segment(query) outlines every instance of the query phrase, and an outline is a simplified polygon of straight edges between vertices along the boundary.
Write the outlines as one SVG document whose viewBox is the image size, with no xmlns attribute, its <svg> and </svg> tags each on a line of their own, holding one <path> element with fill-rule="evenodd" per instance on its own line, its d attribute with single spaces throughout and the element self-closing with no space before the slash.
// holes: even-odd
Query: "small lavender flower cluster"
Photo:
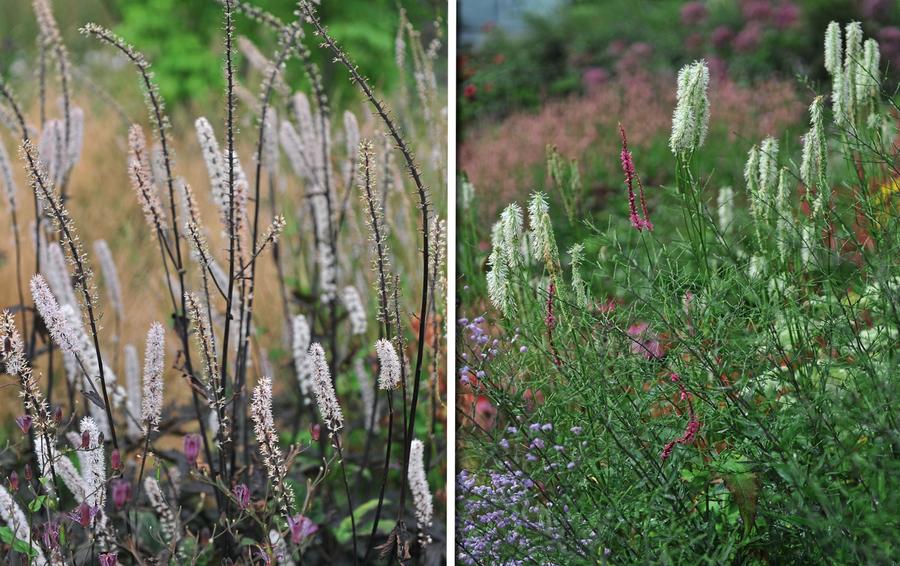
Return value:
<svg viewBox="0 0 900 566">
<path fill-rule="evenodd" d="M 487 375 L 485 366 L 496 359 L 502 353 L 505 340 L 501 338 L 492 338 L 486 327 L 486 319 L 482 316 L 478 316 L 471 320 L 465 317 L 458 319 L 457 323 L 464 338 L 463 343 L 459 348 L 461 361 L 461 365 L 458 372 L 461 385 L 472 385 L 472 374 L 479 380 Z M 508 345 L 511 349 L 519 340 L 519 330 L 517 327 L 514 334 L 508 341 Z M 519 351 L 523 353 L 528 351 L 526 346 L 520 346 Z"/>
<path fill-rule="evenodd" d="M 549 555 L 548 548 L 557 546 L 563 537 L 558 528 L 548 522 L 542 509 L 539 492 L 535 488 L 534 483 L 523 471 L 505 472 L 490 472 L 488 482 L 480 484 L 475 474 L 462 470 L 457 477 L 457 560 L 464 565 L 492 564 L 513 566 L 532 562 L 526 558 L 540 547 Z"/>
</svg>

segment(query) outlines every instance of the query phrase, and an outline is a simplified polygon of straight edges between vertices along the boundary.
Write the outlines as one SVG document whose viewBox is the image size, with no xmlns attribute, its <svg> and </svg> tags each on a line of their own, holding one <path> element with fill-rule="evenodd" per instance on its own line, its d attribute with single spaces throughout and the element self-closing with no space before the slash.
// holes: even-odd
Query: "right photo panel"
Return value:
<svg viewBox="0 0 900 566">
<path fill-rule="evenodd" d="M 900 377 L 900 4 L 895 0 L 457 0 L 456 415 L 455 555 L 458 564 L 888 564 L 900 561 Z"/>
</svg>

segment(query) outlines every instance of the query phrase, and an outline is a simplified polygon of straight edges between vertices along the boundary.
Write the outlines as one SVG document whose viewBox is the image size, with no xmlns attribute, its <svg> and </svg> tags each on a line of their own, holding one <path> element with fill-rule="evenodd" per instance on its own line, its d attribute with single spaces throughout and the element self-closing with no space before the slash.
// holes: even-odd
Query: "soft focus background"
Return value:
<svg viewBox="0 0 900 566">
<path fill-rule="evenodd" d="M 109 50 L 100 48 L 96 43 L 80 36 L 77 28 L 88 22 L 95 22 L 112 29 L 127 39 L 153 62 L 163 96 L 170 103 L 202 106 L 211 98 L 220 99 L 223 87 L 220 40 L 222 28 L 221 4 L 215 0 L 80 0 L 54 3 L 54 9 L 65 43 L 86 72 L 121 66 L 110 60 Z M 331 32 L 355 58 L 375 86 L 390 90 L 398 86 L 399 73 L 394 63 L 394 40 L 400 7 L 406 10 L 412 22 L 427 35 L 434 13 L 446 14 L 446 4 L 438 0 L 343 0 L 324 3 L 321 10 Z M 26 0 L 0 0 L 3 22 L 0 32 L 0 72 L 10 80 L 34 74 L 37 29 L 30 2 Z M 339 91 L 331 96 L 346 103 L 354 96 L 348 82 L 329 65 L 321 65 L 328 60 L 321 50 L 312 49 L 313 58 L 324 71 L 328 92 Z M 242 17 L 238 21 L 238 32 L 254 41 L 264 53 L 271 53 L 276 39 L 261 26 Z M 286 21 L 293 19 L 294 1 L 260 0 L 252 3 Z M 104 86 L 112 86 L 107 81 L 125 77 L 131 87 L 132 76 L 107 73 L 102 76 Z"/>
<path fill-rule="evenodd" d="M 889 71 L 884 90 L 895 92 L 900 70 L 900 3 L 893 0 L 605 0 L 459 0 L 460 48 L 458 63 L 459 168 L 486 198 L 480 200 L 487 218 L 493 218 L 500 207 L 546 185 L 545 146 L 553 143 L 564 157 L 579 160 L 588 208 L 602 210 L 610 187 L 618 193 L 620 185 L 618 121 L 624 124 L 648 185 L 658 186 L 671 181 L 662 165 L 671 163 L 667 142 L 674 99 L 674 75 L 683 64 L 704 57 L 711 67 L 711 141 L 718 150 L 703 167 L 716 169 L 716 181 L 726 184 L 738 181 L 748 148 L 764 136 L 790 132 L 782 141 L 792 150 L 798 148 L 806 109 L 814 94 L 831 91 L 822 63 L 823 32 L 829 21 L 862 21 L 865 35 L 880 41 L 882 66 Z"/>
</svg>

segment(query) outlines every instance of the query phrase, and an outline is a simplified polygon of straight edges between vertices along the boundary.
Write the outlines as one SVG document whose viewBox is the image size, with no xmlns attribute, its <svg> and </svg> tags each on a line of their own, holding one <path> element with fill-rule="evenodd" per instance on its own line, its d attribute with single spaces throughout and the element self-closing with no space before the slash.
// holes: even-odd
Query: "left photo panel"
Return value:
<svg viewBox="0 0 900 566">
<path fill-rule="evenodd" d="M 447 564 L 447 467 L 452 448 L 447 433 L 447 345 L 448 84 L 447 2 L 417 0 L 347 0 L 337 1 L 0 0 L 0 388 L 0 562 L 8 564 Z"/>
</svg>

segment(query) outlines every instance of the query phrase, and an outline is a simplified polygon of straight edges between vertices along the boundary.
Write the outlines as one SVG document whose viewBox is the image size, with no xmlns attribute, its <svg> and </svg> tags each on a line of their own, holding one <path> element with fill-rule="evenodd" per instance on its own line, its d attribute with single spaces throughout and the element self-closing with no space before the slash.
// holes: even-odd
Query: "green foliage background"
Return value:
<svg viewBox="0 0 900 566">
<path fill-rule="evenodd" d="M 56 0 L 53 6 L 65 43 L 77 57 L 98 47 L 80 36 L 76 29 L 90 20 L 111 27 L 151 59 L 164 98 L 170 103 L 205 102 L 224 88 L 221 57 L 222 6 L 215 0 L 80 0 L 73 2 Z M 321 8 L 324 20 L 335 37 L 362 68 L 367 70 L 370 79 L 381 92 L 392 90 L 398 84 L 398 74 L 394 64 L 394 41 L 400 8 L 405 9 L 414 25 L 428 38 L 434 32 L 430 22 L 437 16 L 446 19 L 447 3 L 436 0 L 341 0 L 337 2 L 324 2 Z M 35 55 L 37 26 L 28 0 L 0 0 L 0 10 L 4 21 L 0 34 L 0 70 L 5 76 L 16 61 L 13 54 L 25 53 Z M 326 56 L 313 43 L 310 50 L 325 74 L 326 86 L 337 106 L 350 99 L 352 91 L 345 75 L 335 75 L 331 65 L 323 65 Z M 275 46 L 275 34 L 240 15 L 237 20 L 237 34 L 249 36 L 265 53 L 271 53 Z M 279 0 L 253 0 L 253 4 L 290 22 L 296 2 Z M 289 73 L 288 77 L 299 78 L 303 73 Z"/>
</svg>

